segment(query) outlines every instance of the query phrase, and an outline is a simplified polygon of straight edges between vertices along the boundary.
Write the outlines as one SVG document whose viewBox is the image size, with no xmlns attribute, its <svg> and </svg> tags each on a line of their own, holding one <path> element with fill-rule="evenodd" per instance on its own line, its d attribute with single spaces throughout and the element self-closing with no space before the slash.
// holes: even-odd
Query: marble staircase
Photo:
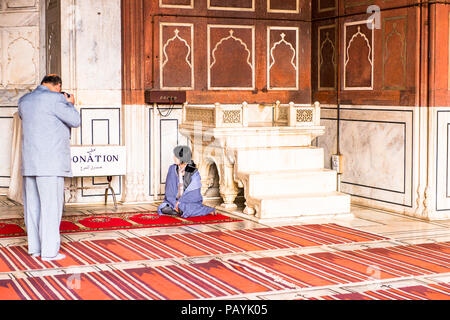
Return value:
<svg viewBox="0 0 450 320">
<path fill-rule="evenodd" d="M 288 148 L 277 148 L 236 150 L 235 178 L 244 188 L 246 203 L 245 213 L 254 214 L 260 219 L 306 216 L 312 216 L 326 214 L 337 214 L 350 212 L 350 196 L 337 191 L 337 174 L 335 170 L 324 169 L 323 149 L 312 147 L 290 147 Z"/>
</svg>

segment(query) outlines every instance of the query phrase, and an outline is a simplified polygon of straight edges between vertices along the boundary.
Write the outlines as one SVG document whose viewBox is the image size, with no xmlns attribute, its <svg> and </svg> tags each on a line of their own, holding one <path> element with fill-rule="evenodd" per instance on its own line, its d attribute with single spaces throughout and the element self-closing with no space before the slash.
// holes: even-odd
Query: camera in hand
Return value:
<svg viewBox="0 0 450 320">
<path fill-rule="evenodd" d="M 61 92 L 61 94 L 66 95 L 67 95 L 68 99 L 69 98 L 72 96 L 70 94 L 65 92 Z"/>
</svg>

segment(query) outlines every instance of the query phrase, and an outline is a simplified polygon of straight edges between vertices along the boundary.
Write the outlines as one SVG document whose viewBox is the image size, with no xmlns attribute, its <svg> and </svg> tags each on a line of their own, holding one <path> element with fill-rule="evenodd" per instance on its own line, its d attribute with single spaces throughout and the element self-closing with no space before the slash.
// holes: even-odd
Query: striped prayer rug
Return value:
<svg viewBox="0 0 450 320">
<path fill-rule="evenodd" d="M 162 215 L 158 215 L 155 211 L 142 211 L 138 212 L 132 212 L 110 213 L 86 215 L 67 215 L 62 217 L 60 228 L 61 233 L 71 233 L 129 229 L 163 227 L 171 227 L 187 225 L 208 224 L 243 221 L 238 219 L 219 214 L 215 215 L 208 215 L 199 217 L 185 218 Z M 0 220 L 0 238 L 17 237 L 26 235 L 26 228 L 23 218 L 16 218 L 12 219 L 4 219 Z"/>
<path fill-rule="evenodd" d="M 323 271 L 316 267 L 316 271 L 311 272 L 308 268 L 297 269 L 296 273 L 291 273 L 287 277 L 287 270 L 281 273 L 273 268 L 261 267 L 255 267 L 255 261 L 259 262 L 263 259 L 255 259 L 236 261 L 224 261 L 213 259 L 204 263 L 174 265 L 118 270 L 100 271 L 77 274 L 75 269 L 70 273 L 37 277 L 0 280 L 0 300 L 144 300 L 158 300 L 162 299 L 177 300 L 216 298 L 230 298 L 236 295 L 273 292 L 285 290 L 293 291 L 309 286 L 320 286 L 328 283 L 317 282 L 317 277 L 328 278 L 335 278 L 334 283 L 357 282 L 368 279 L 364 272 L 360 272 L 360 278 L 344 279 L 349 272 L 337 267 L 335 271 Z M 321 297 L 325 299 L 350 299 L 390 297 L 394 298 L 400 295 L 403 299 L 419 298 L 448 299 L 449 285 L 430 285 L 424 288 L 391 289 L 361 294 L 340 295 Z M 277 258 L 263 258 L 267 260 L 277 260 Z M 313 273 L 320 274 L 314 277 Z"/>
<path fill-rule="evenodd" d="M 148 236 L 144 237 L 100 240 L 92 240 L 62 243 L 61 252 L 66 255 L 66 259 L 53 262 L 45 262 L 38 258 L 34 258 L 28 255 L 26 246 L 15 246 L 0 248 L 0 272 L 22 271 L 88 265 L 177 258 L 206 256 L 253 251 L 287 249 L 312 246 L 386 240 L 386 238 L 373 234 L 335 224 L 286 226 L 280 227 L 193 233 Z"/>
<path fill-rule="evenodd" d="M 222 297 L 251 293 L 290 289 L 289 285 L 253 270 L 247 270 L 216 260 L 212 260 L 206 263 L 187 265 L 174 265 L 122 270 L 92 272 L 80 274 L 62 274 L 49 276 L 4 280 L 0 280 L 0 300 L 189 300 Z"/>
<path fill-rule="evenodd" d="M 330 296 L 325 296 L 317 298 L 311 298 L 308 300 L 450 300 L 450 283 L 440 283 L 438 284 L 419 285 L 401 288 L 389 288 L 382 290 L 368 291 L 361 293 L 355 293 L 341 294 Z"/>
<path fill-rule="evenodd" d="M 271 274 L 299 288 L 316 287 L 388 279 L 445 273 L 450 272 L 450 242 L 437 243 L 358 250 L 314 253 L 310 254 L 260 258 L 239 261 L 233 262 L 243 267 L 254 268 L 267 274 Z"/>
</svg>

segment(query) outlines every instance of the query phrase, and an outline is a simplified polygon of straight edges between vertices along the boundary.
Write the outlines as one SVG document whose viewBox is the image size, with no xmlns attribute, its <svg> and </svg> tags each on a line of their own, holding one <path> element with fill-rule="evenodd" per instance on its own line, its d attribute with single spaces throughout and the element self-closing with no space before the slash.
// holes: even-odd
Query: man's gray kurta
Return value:
<svg viewBox="0 0 450 320">
<path fill-rule="evenodd" d="M 49 176 L 72 177 L 70 154 L 70 142 L 71 128 L 79 127 L 80 123 L 80 114 L 71 103 L 68 102 L 63 94 L 50 91 L 47 87 L 40 85 L 34 91 L 22 97 L 19 101 L 19 114 L 22 120 L 23 137 L 22 152 L 22 176 Z"/>
<path fill-rule="evenodd" d="M 51 91 L 45 86 L 40 85 L 37 89 L 21 98 L 19 102 L 19 114 L 22 120 L 22 174 L 24 178 L 24 215 L 28 238 L 28 250 L 30 254 L 39 254 L 44 258 L 53 258 L 57 256 L 60 248 L 60 235 L 59 228 L 62 215 L 64 184 L 64 177 L 71 177 L 70 140 L 71 128 L 80 126 L 80 114 L 74 107 L 72 103 L 68 102 L 63 94 Z"/>
</svg>

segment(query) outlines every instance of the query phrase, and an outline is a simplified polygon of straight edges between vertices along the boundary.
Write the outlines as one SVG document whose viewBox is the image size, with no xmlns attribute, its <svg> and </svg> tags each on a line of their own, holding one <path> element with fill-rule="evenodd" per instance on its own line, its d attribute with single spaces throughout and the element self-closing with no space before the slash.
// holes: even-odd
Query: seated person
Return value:
<svg viewBox="0 0 450 320">
<path fill-rule="evenodd" d="M 169 167 L 166 180 L 165 197 L 164 201 L 158 208 L 158 214 L 165 215 L 179 216 L 183 218 L 208 215 L 209 214 L 216 214 L 215 209 L 202 204 L 203 200 L 201 193 L 201 178 L 195 163 L 191 160 L 192 154 L 190 148 L 186 146 L 179 146 L 174 149 L 174 158 L 175 164 Z"/>
</svg>

